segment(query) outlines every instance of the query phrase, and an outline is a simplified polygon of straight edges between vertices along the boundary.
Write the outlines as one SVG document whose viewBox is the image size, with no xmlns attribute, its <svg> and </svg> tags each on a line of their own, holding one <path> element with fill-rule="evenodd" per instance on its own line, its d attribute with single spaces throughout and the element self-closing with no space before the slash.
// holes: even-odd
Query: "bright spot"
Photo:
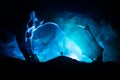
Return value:
<svg viewBox="0 0 120 80">
<path fill-rule="evenodd" d="M 71 59 L 79 60 L 77 56 L 73 53 L 71 53 L 69 57 L 73 58 Z"/>
</svg>

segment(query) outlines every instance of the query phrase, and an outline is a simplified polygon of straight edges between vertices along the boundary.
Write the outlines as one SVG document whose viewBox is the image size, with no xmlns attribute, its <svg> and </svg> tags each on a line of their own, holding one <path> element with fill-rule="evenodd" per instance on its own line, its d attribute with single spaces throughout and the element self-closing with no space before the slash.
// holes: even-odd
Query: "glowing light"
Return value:
<svg viewBox="0 0 120 80">
<path fill-rule="evenodd" d="M 99 50 L 99 49 L 94 41 L 91 37 L 87 32 L 84 25 L 86 25 L 86 23 L 84 22 L 82 22 L 81 18 L 79 16 L 75 16 L 75 17 L 65 19 L 63 18 L 57 20 L 57 23 L 51 22 L 45 22 L 47 23 L 39 22 L 41 23 L 37 26 L 35 26 L 35 20 L 33 20 L 33 26 L 27 31 L 32 33 L 32 38 L 30 38 L 32 42 L 31 41 L 32 47 L 34 54 L 36 54 L 39 59 L 39 61 L 44 62 L 54 58 L 61 55 L 61 51 L 65 57 L 66 56 L 70 57 L 79 61 L 90 62 L 92 62 L 92 58 L 96 58 L 98 56 Z M 34 13 L 32 19 L 35 19 L 35 15 Z"/>
<path fill-rule="evenodd" d="M 38 20 L 36 17 L 35 13 L 34 11 L 30 13 L 30 19 L 27 24 L 28 31 L 27 29 L 25 36 L 25 41 L 28 42 L 29 40 L 29 45 L 27 45 L 31 47 L 28 49 L 33 49 L 34 54 L 36 54 L 40 61 L 43 62 L 47 61 L 54 58 L 58 56 L 60 56 L 61 51 L 65 57 L 66 56 L 70 57 L 79 61 L 88 62 L 93 62 L 93 60 L 95 61 L 102 51 L 100 47 L 104 48 L 104 50 L 103 57 L 104 61 L 115 61 L 119 60 L 119 44 L 114 44 L 118 42 L 117 40 L 118 34 L 113 31 L 111 25 L 106 23 L 103 21 L 102 20 L 99 26 L 96 22 L 95 22 L 92 20 L 87 18 L 80 15 L 69 13 L 58 15 L 56 16 L 58 17 L 54 18 L 53 22 L 48 22 L 44 23 L 44 21 L 40 21 L 38 25 L 36 25 L 36 23 Z M 10 57 L 13 57 L 25 60 L 25 59 L 22 54 L 18 47 L 15 37 L 14 35 L 14 38 L 9 41 L 11 42 L 8 43 L 0 42 L 0 46 L 1 46 L 3 50 L 1 51 L 6 55 Z M 92 38 L 90 33 L 87 33 L 89 32 L 85 30 L 85 25 L 89 25 L 89 27 L 92 31 L 92 33 L 100 46 L 98 46 L 98 44 L 96 44 L 94 39 Z"/>
<path fill-rule="evenodd" d="M 95 60 L 98 56 L 98 55 L 102 54 L 101 51 L 102 53 L 102 48 L 100 48 L 99 44 L 97 44 L 95 40 L 92 36 L 95 34 L 96 34 L 97 34 L 97 32 L 95 33 L 95 30 L 93 32 L 94 34 L 92 34 L 88 32 L 90 31 L 86 30 L 86 25 L 89 25 L 89 28 L 95 29 L 95 27 L 98 26 L 95 22 L 90 19 L 87 18 L 80 15 L 77 15 L 73 13 L 73 14 L 68 12 L 68 13 L 65 14 L 60 14 L 59 17 L 56 17 L 55 22 L 59 25 L 60 25 L 61 28 L 69 39 L 70 40 L 74 42 L 78 48 L 79 49 L 80 49 L 82 53 L 80 54 L 83 54 L 80 56 L 84 56 L 83 55 L 88 57 L 92 59 L 95 58 Z M 85 59 L 79 59 L 79 61 L 85 61 Z M 74 47 L 77 49 L 75 46 Z M 66 14 L 66 18 L 65 16 Z M 63 16 L 64 15 L 64 18 Z"/>
<path fill-rule="evenodd" d="M 69 57 L 70 57 L 79 61 L 79 60 L 77 56 L 77 55 L 74 54 L 76 53 L 71 53 Z"/>
</svg>

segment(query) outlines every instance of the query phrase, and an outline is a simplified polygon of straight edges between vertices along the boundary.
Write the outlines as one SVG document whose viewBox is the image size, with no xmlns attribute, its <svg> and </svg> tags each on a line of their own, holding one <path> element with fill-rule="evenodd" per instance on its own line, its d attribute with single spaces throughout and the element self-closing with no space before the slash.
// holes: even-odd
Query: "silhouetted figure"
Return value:
<svg viewBox="0 0 120 80">
<path fill-rule="evenodd" d="M 63 52 L 61 52 L 61 56 L 63 56 Z"/>
</svg>

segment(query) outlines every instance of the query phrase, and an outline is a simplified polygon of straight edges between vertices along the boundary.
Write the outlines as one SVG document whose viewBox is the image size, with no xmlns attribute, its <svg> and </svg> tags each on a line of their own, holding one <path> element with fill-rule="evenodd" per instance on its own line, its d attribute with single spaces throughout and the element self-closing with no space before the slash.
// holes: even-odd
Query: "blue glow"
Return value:
<svg viewBox="0 0 120 80">
<path fill-rule="evenodd" d="M 115 35 L 114 30 L 113 32 L 109 24 L 105 25 L 105 23 L 103 22 L 99 25 L 93 20 L 84 16 L 74 14 L 70 13 L 69 15 L 69 13 L 57 15 L 56 19 L 55 17 L 53 21 L 54 22 L 48 22 L 44 23 L 43 21 L 37 23 L 41 23 L 38 25 L 36 25 L 37 20 L 36 19 L 35 12 L 30 19 L 33 19 L 33 25 L 26 31 L 29 32 L 32 34 L 31 38 L 28 37 L 28 41 L 30 41 L 30 43 L 29 43 L 34 54 L 36 54 L 39 59 L 40 62 L 44 62 L 54 58 L 61 55 L 61 51 L 62 52 L 64 56 L 70 57 L 79 61 L 88 62 L 90 63 L 94 61 L 98 58 L 99 55 L 103 54 L 103 60 L 108 59 L 106 58 L 105 58 L 106 52 L 109 51 L 105 46 L 108 46 L 103 42 L 109 39 Z M 101 38 L 101 35 L 105 36 L 104 37 L 104 39 Z M 102 47 L 104 49 L 104 53 L 102 49 Z M 103 27 L 106 26 L 107 26 L 107 28 Z M 109 33 L 104 33 L 104 32 L 108 32 Z"/>
<path fill-rule="evenodd" d="M 98 36 L 96 36 L 97 34 L 97 29 L 95 28 L 99 27 L 96 22 L 90 19 L 85 17 L 86 16 L 80 15 L 79 15 L 71 13 L 61 13 L 63 14 L 59 14 L 59 18 L 57 14 L 57 16 L 55 20 L 54 21 L 59 25 L 60 25 L 61 28 L 68 38 L 71 40 L 78 46 L 82 53 L 82 55 L 86 56 L 93 60 L 96 60 L 98 56 L 102 54 L 102 49 L 99 45 L 99 42 L 96 37 Z M 87 30 L 87 25 L 90 29 L 90 31 Z M 80 61 L 82 61 L 81 59 Z"/>
<path fill-rule="evenodd" d="M 81 15 L 79 12 L 78 14 L 73 12 L 61 12 L 63 13 L 58 13 L 54 19 L 54 22 L 56 22 L 64 32 L 70 40 L 71 40 L 75 43 L 76 43 L 79 48 L 81 49 L 82 53 L 82 54 L 87 56 L 93 60 L 96 60 L 99 55 L 102 54 L 103 56 L 103 62 L 106 62 L 111 61 L 119 63 L 120 60 L 119 59 L 120 54 L 119 53 L 120 48 L 119 50 L 120 45 L 119 43 L 120 39 L 119 41 L 119 36 L 116 31 L 113 30 L 112 27 L 111 23 L 105 21 L 101 19 L 101 21 L 94 20 L 94 17 L 92 20 L 92 17 L 88 17 L 84 15 Z M 87 25 L 88 25 L 91 31 L 91 33 L 89 31 L 87 31 L 85 27 Z M 93 37 L 91 35 L 92 32 L 93 35 L 95 39 L 94 41 Z M 104 50 L 104 51 L 101 50 L 101 46 Z M 97 41 L 98 44 L 96 44 Z M 95 41 L 96 40 L 96 42 Z"/>
<path fill-rule="evenodd" d="M 90 62 L 92 62 L 92 60 L 86 56 L 84 55 L 82 55 L 82 51 L 81 50 L 73 41 L 66 37 L 62 31 L 60 32 L 56 32 L 58 33 L 56 37 L 55 37 L 51 40 L 50 41 L 50 43 L 46 43 L 49 41 L 48 39 L 51 37 L 52 39 L 52 34 L 51 36 L 52 32 L 49 36 L 49 37 L 42 36 L 44 37 L 40 39 L 38 39 L 33 40 L 34 46 L 34 53 L 37 54 L 37 55 L 39 59 L 39 61 L 44 62 L 54 58 L 61 55 L 60 53 L 63 52 L 63 55 L 69 57 L 70 57 L 79 61 Z M 56 27 L 55 26 L 55 25 L 52 24 L 52 26 Z M 50 25 L 50 23 L 46 24 L 49 25 Z M 56 30 L 59 31 L 61 30 Z M 41 32 L 40 30 L 39 32 Z M 34 37 L 32 38 L 34 39 Z"/>
<path fill-rule="evenodd" d="M 2 35 L 4 35 L 3 40 L 5 38 L 9 39 L 5 41 L 0 41 L 0 45 L 1 49 L 0 52 L 0 56 L 8 57 L 15 58 L 23 60 L 25 60 L 25 59 L 22 53 L 19 49 L 18 45 L 16 41 L 16 37 L 10 32 L 5 33 L 7 32 L 2 32 Z"/>
<path fill-rule="evenodd" d="M 79 61 L 88 62 L 90 63 L 96 60 L 99 55 L 103 54 L 103 59 L 104 62 L 110 61 L 114 61 L 118 63 L 120 63 L 119 60 L 119 55 L 120 57 L 119 50 L 120 45 L 119 42 L 119 36 L 112 28 L 111 24 L 109 23 L 107 23 L 103 20 L 97 22 L 92 19 L 87 17 L 80 14 L 76 14 L 71 12 L 67 12 L 65 13 L 63 12 L 54 17 L 52 22 L 49 22 L 39 21 L 35 14 L 34 10 L 33 12 L 30 13 L 30 19 L 27 24 L 27 26 L 28 30 L 26 31 L 25 38 L 26 44 L 28 44 L 28 49 L 34 52 L 32 53 L 35 54 L 36 54 L 39 59 L 40 62 L 44 62 L 59 56 L 61 56 L 61 54 L 62 52 L 64 57 L 65 56 L 70 57 Z M 0 44 L 1 49 L 0 52 L 0 56 L 4 56 L 17 58 L 20 59 L 25 60 L 24 56 L 23 55 L 19 49 L 16 41 L 16 37 L 11 33 L 4 31 L 3 31 L 1 35 L 5 34 L 5 35 L 3 38 L 3 42 L 1 39 Z M 86 28 L 87 24 L 88 25 L 93 35 L 93 36 L 91 34 Z M 104 49 L 103 53 L 100 47 L 100 46 Z M 4 38 L 9 39 L 7 40 L 9 41 L 4 41 Z M 93 37 L 94 36 L 95 40 L 96 38 L 96 42 L 94 41 Z M 12 35 L 12 38 L 10 37 L 11 38 L 8 37 Z M 98 44 L 96 44 L 97 41 Z"/>
</svg>

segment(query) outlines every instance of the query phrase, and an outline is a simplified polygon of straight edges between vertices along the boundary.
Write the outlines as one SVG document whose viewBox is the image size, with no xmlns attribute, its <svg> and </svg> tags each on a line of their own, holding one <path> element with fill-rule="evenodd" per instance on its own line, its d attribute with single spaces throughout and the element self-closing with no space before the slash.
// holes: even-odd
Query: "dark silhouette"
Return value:
<svg viewBox="0 0 120 80">
<path fill-rule="evenodd" d="M 98 49 L 99 47 L 100 52 L 99 52 L 97 60 L 95 60 L 95 61 L 99 62 L 103 62 L 103 51 L 104 49 L 99 45 L 94 36 L 90 29 L 89 25 L 85 24 L 87 25 L 84 27 L 80 27 L 86 30 L 90 35 L 94 41 L 97 45 Z M 94 59 L 92 59 L 93 61 L 94 61 Z"/>
<path fill-rule="evenodd" d="M 98 43 L 92 33 L 88 25 L 87 24 L 85 28 L 88 32 L 89 34 L 90 32 L 92 39 L 93 37 L 94 42 L 96 43 L 100 50 L 100 54 L 99 52 L 98 57 L 96 61 L 99 62 L 103 62 L 103 50 L 104 50 Z"/>
<path fill-rule="evenodd" d="M 36 20 L 35 13 L 33 10 L 30 14 L 30 20 L 28 21 L 27 28 L 28 28 L 25 35 L 25 42 L 27 46 L 26 45 L 29 57 L 28 55 L 26 58 L 26 60 L 27 58 L 30 62 L 39 62 L 39 60 L 36 55 L 35 53 L 34 55 L 32 44 L 32 39 L 34 30 L 36 27 Z M 29 60 L 29 59 L 30 59 L 31 60 Z"/>
<path fill-rule="evenodd" d="M 61 56 L 63 56 L 63 52 L 61 52 Z"/>
</svg>

